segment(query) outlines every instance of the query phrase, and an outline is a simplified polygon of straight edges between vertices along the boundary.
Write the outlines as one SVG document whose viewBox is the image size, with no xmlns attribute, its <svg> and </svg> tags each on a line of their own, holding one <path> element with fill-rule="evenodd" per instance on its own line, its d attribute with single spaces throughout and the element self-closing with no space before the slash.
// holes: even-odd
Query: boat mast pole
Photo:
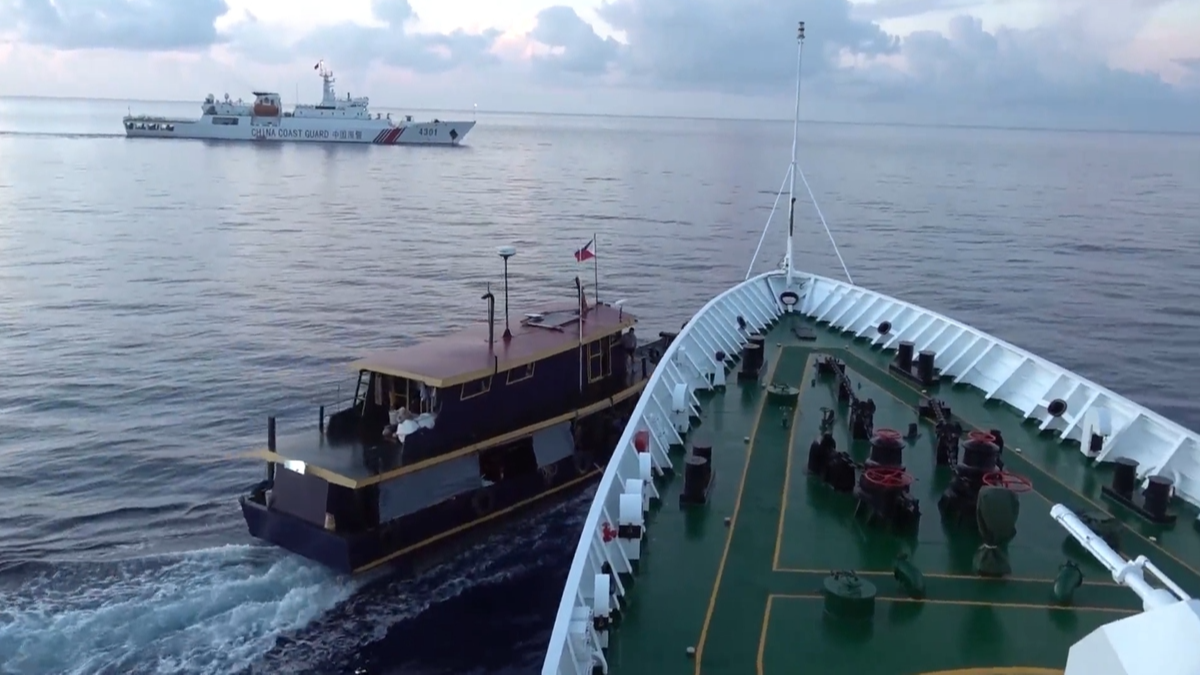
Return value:
<svg viewBox="0 0 1200 675">
<path fill-rule="evenodd" d="M 786 254 L 787 266 L 787 287 L 791 287 L 793 280 L 793 245 L 794 227 L 795 191 L 797 167 L 797 155 L 798 125 L 800 110 L 801 77 L 803 49 L 805 36 L 805 22 L 800 21 L 798 25 L 798 32 L 797 67 L 795 105 L 793 124 L 793 137 L 790 168 L 789 169 L 790 180 L 789 191 L 789 225 Z"/>
</svg>

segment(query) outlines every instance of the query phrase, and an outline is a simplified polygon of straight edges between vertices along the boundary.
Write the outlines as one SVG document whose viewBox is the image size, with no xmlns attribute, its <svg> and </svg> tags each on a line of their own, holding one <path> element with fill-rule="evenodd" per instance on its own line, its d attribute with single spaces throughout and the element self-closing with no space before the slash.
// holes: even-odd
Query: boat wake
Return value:
<svg viewBox="0 0 1200 675">
<path fill-rule="evenodd" d="M 72 132 L 28 131 L 8 131 L 0 130 L 0 137 L 43 138 L 74 139 L 113 139 L 124 138 L 126 134 L 118 133 L 94 133 Z"/>
<path fill-rule="evenodd" d="M 298 629 L 353 595 L 357 585 L 299 558 L 245 545 L 228 545 L 215 548 L 105 563 L 62 563 L 41 567 L 28 565 L 0 581 L 0 593 L 8 598 L 0 615 L 0 652 L 9 655 L 0 667 L 2 673 L 124 673 L 177 672 L 222 673 L 245 668 L 274 645 L 279 636 Z"/>
<path fill-rule="evenodd" d="M 21 562 L 0 573 L 0 651 L 5 656 L 0 673 L 136 674 L 155 673 L 305 672 L 370 665 L 389 662 L 397 651 L 414 652 L 419 645 L 389 645 L 392 629 L 429 609 L 481 586 L 496 586 L 566 553 L 559 550 L 591 494 L 586 493 L 552 508 L 533 519 L 500 530 L 417 578 L 400 579 L 385 571 L 353 579 L 336 575 L 324 567 L 268 546 L 228 545 L 185 552 L 156 554 L 121 561 Z"/>
</svg>

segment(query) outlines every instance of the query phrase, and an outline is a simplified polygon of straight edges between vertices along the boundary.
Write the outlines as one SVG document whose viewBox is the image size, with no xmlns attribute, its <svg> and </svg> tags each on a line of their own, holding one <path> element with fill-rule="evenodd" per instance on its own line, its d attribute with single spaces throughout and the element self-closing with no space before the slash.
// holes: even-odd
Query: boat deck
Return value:
<svg viewBox="0 0 1200 675">
<path fill-rule="evenodd" d="M 1078 513 L 1105 512 L 1121 520 L 1120 549 L 1128 558 L 1144 553 L 1188 592 L 1200 593 L 1200 538 L 1187 521 L 1195 515 L 1181 508 L 1179 523 L 1168 532 L 1100 498 L 1100 487 L 1112 480 L 1107 468 L 1092 468 L 1075 446 L 1062 445 L 1001 403 L 985 402 L 977 390 L 941 384 L 930 392 L 948 403 L 964 428 L 998 429 L 1003 433 L 1005 469 L 1029 477 L 1034 490 L 1021 495 L 1016 538 L 1007 546 L 1013 573 L 1002 581 L 973 574 L 973 557 L 981 542 L 973 527 L 944 525 L 936 502 L 950 480 L 950 469 L 934 467 L 933 425 L 921 421 L 919 438 L 908 443 L 904 458 L 922 514 L 917 536 L 906 539 L 854 517 L 855 499 L 805 474 L 809 444 L 818 436 L 822 406 L 836 410 L 834 438 L 860 462 L 868 455 L 867 441 L 850 443 L 846 406 L 837 404 L 835 379 L 815 377 L 817 356 L 832 355 L 844 361 L 859 398 L 876 401 L 875 428 L 905 429 L 916 419 L 920 390 L 887 371 L 889 356 L 805 319 L 795 318 L 815 331 L 816 341 L 800 341 L 785 319 L 767 337 L 767 361 L 760 384 L 739 385 L 732 376 L 727 390 L 704 399 L 701 423 L 691 437 L 712 442 L 716 487 L 707 508 L 684 511 L 677 507 L 682 475 L 661 487 L 662 504 L 651 511 L 635 592 L 612 637 L 607 656 L 612 674 L 678 674 L 812 673 L 917 675 L 955 670 L 973 673 L 1060 673 L 1070 645 L 1100 625 L 1141 609 L 1138 596 L 1113 582 L 1105 569 L 1080 550 L 1048 513 L 1052 503 L 1063 503 Z M 822 582 L 831 570 L 852 570 L 879 589 L 874 619 L 868 627 L 823 620 Z M 1052 604 L 1052 587 L 1061 563 L 1076 561 L 1085 576 L 1068 609 Z M 911 599 L 892 576 L 895 557 L 905 551 L 927 580 L 924 600 Z M 764 383 L 788 383 L 802 392 L 795 410 L 766 401 Z"/>
<path fill-rule="evenodd" d="M 406 452 L 403 445 L 382 440 L 367 442 L 358 437 L 332 439 L 317 430 L 277 437 L 275 452 L 265 448 L 251 451 L 248 456 L 265 461 L 282 463 L 299 462 L 304 463 L 306 472 L 320 477 L 331 483 L 354 489 L 384 481 L 529 435 L 551 426 L 600 411 L 629 398 L 639 396 L 646 384 L 646 379 L 638 379 L 629 386 L 598 402 L 497 435 L 450 452 L 434 455 Z"/>
</svg>

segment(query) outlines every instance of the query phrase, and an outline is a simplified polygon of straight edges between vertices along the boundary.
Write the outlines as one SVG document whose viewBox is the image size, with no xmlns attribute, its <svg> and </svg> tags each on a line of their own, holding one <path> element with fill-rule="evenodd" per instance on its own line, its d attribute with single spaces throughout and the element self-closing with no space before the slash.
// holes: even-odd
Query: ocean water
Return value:
<svg viewBox="0 0 1200 675">
<path fill-rule="evenodd" d="M 589 495 L 582 494 L 506 530 L 416 579 L 345 579 L 249 539 L 235 501 L 263 470 L 238 454 L 263 442 L 266 415 L 278 414 L 283 430 L 315 422 L 316 406 L 345 396 L 350 374 L 341 366 L 363 351 L 436 335 L 486 316 L 479 294 L 502 278 L 496 245 L 516 245 L 510 276 L 513 312 L 541 300 L 573 297 L 573 276 L 593 274 L 570 253 L 596 235 L 602 298 L 626 300 L 648 334 L 677 327 L 713 294 L 743 277 L 787 166 L 790 123 L 484 114 L 463 148 L 280 146 L 124 139 L 119 133 L 125 102 L 7 100 L 0 107 L 0 673 L 529 673 L 537 670 Z M 1191 427 L 1200 427 L 1195 347 L 1200 317 L 1200 136 L 804 124 L 800 163 L 856 281 L 947 313 L 1068 366 Z M 805 268 L 837 276 L 842 271 L 802 185 L 797 206 L 798 260 Z M 786 213 L 780 212 L 756 265 L 762 269 L 780 260 Z M 135 112 L 194 113 L 194 106 L 137 104 Z"/>
</svg>

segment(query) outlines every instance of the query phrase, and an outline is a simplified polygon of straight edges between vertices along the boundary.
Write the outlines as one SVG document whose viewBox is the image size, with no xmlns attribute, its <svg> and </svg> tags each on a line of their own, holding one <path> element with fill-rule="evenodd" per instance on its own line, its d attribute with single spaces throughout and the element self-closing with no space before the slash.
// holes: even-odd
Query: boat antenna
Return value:
<svg viewBox="0 0 1200 675">
<path fill-rule="evenodd" d="M 498 253 L 504 262 L 504 298 L 505 320 L 506 328 L 501 338 L 506 342 L 512 339 L 512 335 L 509 323 L 509 306 L 508 283 L 508 260 L 516 254 L 516 249 L 511 246 L 503 246 L 498 248 Z"/>
<path fill-rule="evenodd" d="M 797 158 L 798 126 L 800 110 L 800 99 L 802 76 L 802 60 L 805 37 L 805 22 L 801 20 L 798 24 L 797 40 L 798 44 L 797 53 L 795 105 L 793 124 L 793 136 L 789 174 L 790 178 L 789 193 L 789 219 L 787 240 L 786 259 L 787 286 L 791 287 L 793 280 L 793 245 L 795 214 L 795 192 L 797 168 Z"/>
</svg>

